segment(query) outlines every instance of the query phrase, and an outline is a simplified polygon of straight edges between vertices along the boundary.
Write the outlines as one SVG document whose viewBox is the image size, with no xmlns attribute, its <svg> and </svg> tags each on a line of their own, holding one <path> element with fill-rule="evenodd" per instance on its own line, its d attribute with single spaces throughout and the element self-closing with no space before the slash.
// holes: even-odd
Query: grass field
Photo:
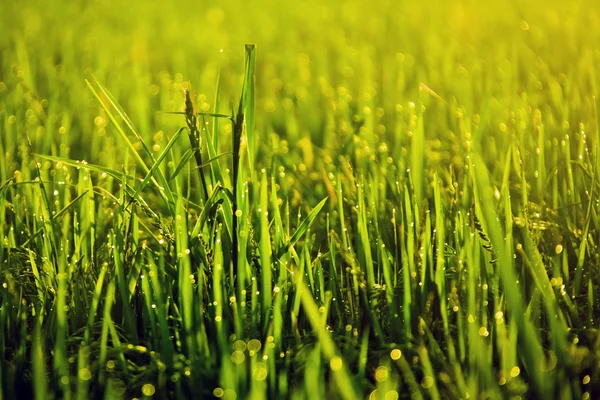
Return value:
<svg viewBox="0 0 600 400">
<path fill-rule="evenodd" d="M 222 398 L 461 399 L 538 398 L 591 399 L 600 397 L 600 119 L 598 115 L 600 56 L 600 3 L 595 0 L 482 2 L 472 0 L 408 2 L 230 0 L 196 2 L 38 1 L 0 1 L 0 352 L 0 399 Z"/>
</svg>

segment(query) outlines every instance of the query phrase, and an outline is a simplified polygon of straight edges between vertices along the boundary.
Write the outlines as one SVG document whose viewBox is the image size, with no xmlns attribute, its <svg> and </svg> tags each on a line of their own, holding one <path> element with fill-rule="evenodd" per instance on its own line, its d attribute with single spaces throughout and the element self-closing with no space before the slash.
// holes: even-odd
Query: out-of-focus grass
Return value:
<svg viewBox="0 0 600 400">
<path fill-rule="evenodd" d="M 147 4 L 139 2 L 4 2 L 0 16 L 0 257 L 0 351 L 0 398 L 96 398 L 283 397 L 456 398 L 553 397 L 581 399 L 597 397 L 600 377 L 598 208 L 599 128 L 596 72 L 600 64 L 600 7 L 595 1 L 490 3 L 473 1 L 412 3 L 343 1 L 290 3 L 262 0 L 254 2 Z"/>
</svg>

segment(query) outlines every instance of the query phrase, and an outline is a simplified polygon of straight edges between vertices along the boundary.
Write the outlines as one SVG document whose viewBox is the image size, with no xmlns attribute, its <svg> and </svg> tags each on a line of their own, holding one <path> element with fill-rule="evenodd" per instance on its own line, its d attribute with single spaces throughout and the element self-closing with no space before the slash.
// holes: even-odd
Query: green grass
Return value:
<svg viewBox="0 0 600 400">
<path fill-rule="evenodd" d="M 600 53 L 600 6 L 594 1 L 481 3 L 469 1 L 404 4 L 383 0 L 370 3 L 333 1 L 282 4 L 274 1 L 204 3 L 180 1 L 173 5 L 131 3 L 7 2 L 0 13 L 0 277 L 0 399 L 233 398 L 451 399 L 540 398 L 583 399 L 600 397 L 600 219 L 600 120 L 598 112 Z"/>
</svg>

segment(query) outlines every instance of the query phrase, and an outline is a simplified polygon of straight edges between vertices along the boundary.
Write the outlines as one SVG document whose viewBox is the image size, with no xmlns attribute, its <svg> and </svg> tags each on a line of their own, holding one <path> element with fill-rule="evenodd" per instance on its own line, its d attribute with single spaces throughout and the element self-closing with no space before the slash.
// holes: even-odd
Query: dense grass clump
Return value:
<svg viewBox="0 0 600 400">
<path fill-rule="evenodd" d="M 241 3 L 228 0 L 214 4 L 180 1 L 177 5 L 109 2 L 5 2 L 0 13 L 0 330 L 0 398 L 345 398 L 395 399 L 528 398 L 588 399 L 600 396 L 600 122 L 598 111 L 600 52 L 600 7 L 593 1 L 493 4 L 469 1 L 404 4 L 386 0 L 283 3 L 274 0 Z"/>
</svg>

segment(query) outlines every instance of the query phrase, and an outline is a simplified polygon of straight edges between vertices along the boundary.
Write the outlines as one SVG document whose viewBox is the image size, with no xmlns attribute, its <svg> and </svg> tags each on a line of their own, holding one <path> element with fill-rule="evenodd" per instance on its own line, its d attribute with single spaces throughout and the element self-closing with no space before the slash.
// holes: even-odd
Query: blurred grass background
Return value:
<svg viewBox="0 0 600 400">
<path fill-rule="evenodd" d="M 229 102 L 238 97 L 244 43 L 256 43 L 259 49 L 257 83 L 258 128 L 266 137 L 273 132 L 295 145 L 305 137 L 324 147 L 336 146 L 336 128 L 327 114 L 330 104 L 340 99 L 352 108 L 336 112 L 362 118 L 365 107 L 382 107 L 388 116 L 394 114 L 395 105 L 417 100 L 421 81 L 447 101 L 454 99 L 471 114 L 480 113 L 488 100 L 509 101 L 518 93 L 526 92 L 530 106 L 544 105 L 567 80 L 577 89 L 564 94 L 567 102 L 580 102 L 581 88 L 596 89 L 595 71 L 598 64 L 598 17 L 596 1 L 546 2 L 525 1 L 502 4 L 475 1 L 406 3 L 379 1 L 369 3 L 332 1 L 325 4 L 309 1 L 301 4 L 262 0 L 257 2 L 176 2 L 171 5 L 130 2 L 5 2 L 2 12 L 1 110 L 9 144 L 16 136 L 7 116 L 12 115 L 29 121 L 38 132 L 30 136 L 47 150 L 57 134 L 44 134 L 47 129 L 23 114 L 40 102 L 50 130 L 69 128 L 61 143 L 73 158 L 89 158 L 99 146 L 109 155 L 116 144 L 93 122 L 99 109 L 82 82 L 93 73 L 113 93 L 149 140 L 156 132 L 173 128 L 178 121 L 155 112 L 181 109 L 181 82 L 191 81 L 207 110 L 214 106 L 215 83 L 221 70 L 222 111 L 230 112 Z M 430 139 L 439 133 L 429 132 Z"/>
</svg>

